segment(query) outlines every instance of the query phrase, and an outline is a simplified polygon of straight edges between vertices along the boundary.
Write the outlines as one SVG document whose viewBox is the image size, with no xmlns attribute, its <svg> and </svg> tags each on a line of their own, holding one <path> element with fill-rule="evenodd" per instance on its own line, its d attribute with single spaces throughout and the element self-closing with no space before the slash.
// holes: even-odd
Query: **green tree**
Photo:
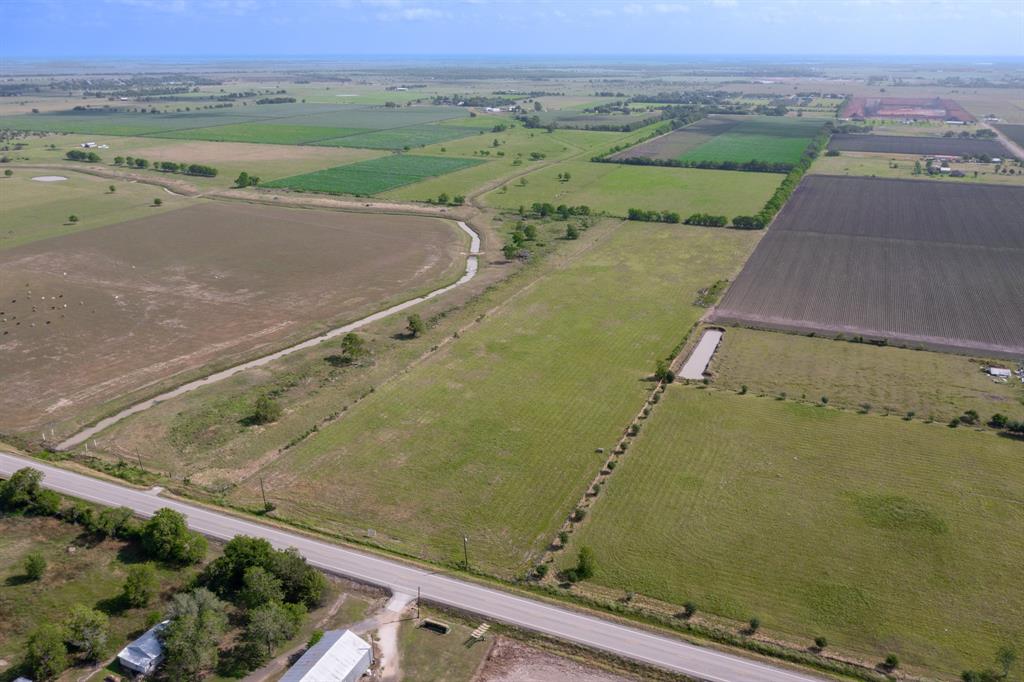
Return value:
<svg viewBox="0 0 1024 682">
<path fill-rule="evenodd" d="M 327 581 L 322 573 L 310 565 L 294 548 L 285 550 L 276 550 L 271 555 L 268 570 L 281 582 L 284 593 L 284 601 L 291 603 L 301 603 L 311 609 L 321 605 L 327 590 Z"/>
<path fill-rule="evenodd" d="M 201 679 L 204 674 L 216 666 L 218 659 L 218 645 L 227 625 L 226 605 L 211 592 L 202 587 L 191 592 L 175 594 L 168 613 L 169 624 L 160 634 L 166 656 L 163 669 L 169 679 L 189 681 Z"/>
<path fill-rule="evenodd" d="M 114 164 L 118 166 L 121 166 L 125 164 L 125 158 L 122 156 L 115 156 L 114 160 Z"/>
<path fill-rule="evenodd" d="M 269 658 L 276 646 L 292 638 L 297 634 L 306 613 L 305 607 L 300 604 L 282 604 L 278 602 L 271 602 L 255 608 L 250 611 L 244 635 L 245 640 L 259 646 Z"/>
<path fill-rule="evenodd" d="M 756 633 L 760 629 L 761 623 L 758 618 L 754 617 L 748 621 L 748 630 L 750 634 Z"/>
<path fill-rule="evenodd" d="M 826 637 L 822 636 L 819 636 L 814 639 L 815 647 L 820 651 L 825 649 L 828 645 L 828 641 Z"/>
<path fill-rule="evenodd" d="M 178 512 L 168 508 L 162 508 L 156 512 L 154 516 L 143 525 L 140 535 L 144 549 L 149 555 L 161 560 L 183 564 L 197 563 L 205 556 L 207 549 L 206 539 L 188 529 L 184 516 Z"/>
<path fill-rule="evenodd" d="M 93 523 L 92 530 L 103 535 L 111 537 L 125 537 L 133 526 L 132 518 L 133 512 L 129 507 L 114 507 L 102 509 L 96 517 Z"/>
<path fill-rule="evenodd" d="M 108 618 L 104 613 L 87 607 L 81 604 L 75 604 L 64 623 L 66 641 L 70 646 L 79 651 L 90 661 L 98 660 L 104 653 L 107 644 L 109 623 Z"/>
<path fill-rule="evenodd" d="M 18 470 L 6 481 L 0 481 L 0 510 L 15 511 L 26 508 L 34 503 L 42 489 L 41 484 L 43 474 L 39 471 L 30 467 L 25 467 Z"/>
<path fill-rule="evenodd" d="M 51 623 L 38 626 L 29 637 L 26 647 L 25 664 L 32 678 L 38 682 L 47 682 L 56 678 L 67 668 L 68 664 L 67 652 L 61 627 Z"/>
<path fill-rule="evenodd" d="M 243 578 L 243 585 L 238 595 L 240 603 L 248 609 L 254 609 L 270 603 L 281 602 L 284 597 L 281 581 L 261 566 L 252 566 L 245 570 Z"/>
<path fill-rule="evenodd" d="M 566 182 L 570 181 L 572 175 L 568 172 L 564 172 L 562 175 L 562 182 Z"/>
<path fill-rule="evenodd" d="M 71 223 L 76 223 L 79 221 L 79 217 L 75 214 L 71 214 L 68 218 L 68 222 Z"/>
<path fill-rule="evenodd" d="M 407 330 L 410 335 L 414 337 L 420 337 L 426 330 L 426 326 L 419 314 L 414 313 L 408 316 L 407 321 Z"/>
<path fill-rule="evenodd" d="M 534 101 L 534 103 L 533 107 L 534 111 L 539 112 L 543 111 L 543 105 L 538 101 Z"/>
<path fill-rule="evenodd" d="M 30 579 L 34 581 L 40 580 L 45 573 L 47 566 L 47 562 L 40 552 L 31 552 L 25 557 L 24 564 L 25 575 Z"/>
<path fill-rule="evenodd" d="M 257 424 L 264 424 L 271 423 L 278 420 L 282 414 L 282 409 L 279 403 L 267 395 L 262 395 L 256 401 L 252 417 L 252 421 Z"/>
<path fill-rule="evenodd" d="M 250 184 L 250 177 L 248 173 L 243 170 L 239 175 L 235 181 L 235 186 L 241 188 L 248 187 Z"/>
<path fill-rule="evenodd" d="M 566 228 L 565 238 L 569 240 L 575 240 L 579 238 L 579 231 L 577 227 L 570 224 Z"/>
<path fill-rule="evenodd" d="M 536 226 L 530 224 L 526 224 L 523 228 L 523 232 L 526 240 L 533 241 L 537 239 L 538 234 Z"/>
<path fill-rule="evenodd" d="M 162 205 L 162 203 L 163 203 L 161 198 L 158 197 L 153 199 L 153 205 L 158 207 Z"/>
<path fill-rule="evenodd" d="M 116 191 L 116 186 L 112 184 L 108 186 L 108 189 L 110 193 L 115 193 Z"/>
<path fill-rule="evenodd" d="M 126 603 L 135 608 L 146 607 L 159 590 L 159 581 L 155 567 L 152 563 L 147 563 L 136 564 L 129 567 L 123 588 L 123 597 Z"/>
<path fill-rule="evenodd" d="M 519 250 L 518 245 L 513 241 L 509 241 L 503 246 L 502 250 L 504 258 L 508 261 L 510 261 L 515 258 Z"/>
<path fill-rule="evenodd" d="M 13 170 L 9 169 L 5 169 L 4 173 L 5 177 L 9 177 L 13 176 Z"/>
<path fill-rule="evenodd" d="M 446 193 L 442 192 L 442 193 L 438 195 L 437 201 L 439 204 L 446 205 L 450 203 L 450 196 Z"/>
<path fill-rule="evenodd" d="M 885 668 L 891 671 L 896 669 L 899 665 L 899 659 L 897 655 L 891 653 L 886 656 L 883 664 Z"/>
<path fill-rule="evenodd" d="M 575 573 L 578 579 L 585 580 L 592 578 L 595 572 L 596 565 L 593 550 L 588 546 L 584 546 L 580 548 L 575 569 Z"/>
<path fill-rule="evenodd" d="M 365 343 L 362 337 L 353 332 L 349 332 L 342 338 L 341 345 L 342 352 L 349 360 L 353 362 L 366 355 L 367 351 Z"/>
</svg>

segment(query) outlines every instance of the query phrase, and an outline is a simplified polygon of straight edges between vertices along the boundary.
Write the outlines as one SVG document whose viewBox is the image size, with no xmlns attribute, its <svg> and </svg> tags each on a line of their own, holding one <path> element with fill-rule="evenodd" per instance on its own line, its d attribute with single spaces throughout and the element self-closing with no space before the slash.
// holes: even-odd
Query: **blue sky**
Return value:
<svg viewBox="0 0 1024 682">
<path fill-rule="evenodd" d="M 85 56 L 118 57 L 271 55 L 280 56 L 349 55 L 528 55 L 628 55 L 985 55 L 1015 57 L 1024 55 L 1024 0 L 351 0 L 0 0 L 0 25 L 5 26 L 0 56 L 41 58 Z"/>
</svg>

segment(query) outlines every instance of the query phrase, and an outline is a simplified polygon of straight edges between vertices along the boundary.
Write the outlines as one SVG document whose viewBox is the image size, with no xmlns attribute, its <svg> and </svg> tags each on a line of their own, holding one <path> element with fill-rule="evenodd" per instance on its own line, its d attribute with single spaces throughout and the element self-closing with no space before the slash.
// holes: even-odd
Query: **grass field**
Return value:
<svg viewBox="0 0 1024 682">
<path fill-rule="evenodd" d="M 281 179 L 267 183 L 263 186 L 306 191 L 367 196 L 414 183 L 429 177 L 437 176 L 472 166 L 481 162 L 468 159 L 434 157 L 411 155 L 393 155 L 380 158 Z"/>
<path fill-rule="evenodd" d="M 332 139 L 322 139 L 315 144 L 323 146 L 332 146 L 396 150 L 415 147 L 421 147 L 464 137 L 475 134 L 474 127 L 434 124 L 432 125 L 420 125 L 346 135 L 340 135 Z"/>
<path fill-rule="evenodd" d="M 168 194 L 158 187 L 112 180 L 79 173 L 16 168 L 12 177 L 0 177 L 0 194 L 3 198 L 3 208 L 0 212 L 0 251 L 32 242 L 91 229 L 131 219 L 160 214 L 193 204 L 195 200 Z M 32 176 L 55 175 L 63 173 L 67 180 L 59 182 L 33 182 Z M 160 197 L 163 203 L 159 208 L 152 205 L 154 197 Z M 79 218 L 78 222 L 69 222 L 68 217 L 73 214 Z M 109 192 L 109 185 L 115 185 L 115 193 Z"/>
<path fill-rule="evenodd" d="M 778 185 L 780 177 L 776 174 L 639 166 L 572 161 L 545 168 L 526 176 L 527 186 L 514 181 L 484 195 L 484 202 L 495 208 L 514 209 L 537 201 L 571 205 L 585 204 L 596 210 L 624 217 L 629 208 L 678 211 L 683 217 L 699 212 L 731 216 L 758 212 Z M 557 176 L 567 171 L 572 178 L 567 182 L 560 181 Z"/>
<path fill-rule="evenodd" d="M 14 663 L 21 660 L 28 634 L 38 625 L 45 622 L 59 623 L 65 619 L 71 606 L 77 603 L 106 612 L 110 617 L 110 648 L 119 647 L 131 636 L 142 632 L 148 611 L 161 608 L 157 603 L 149 609 L 121 609 L 119 598 L 129 565 L 144 560 L 137 549 L 121 541 L 107 540 L 97 543 L 80 536 L 80 527 L 49 518 L 7 516 L 0 518 L 0 630 L 0 657 Z M 157 567 L 162 591 L 177 589 L 186 585 L 195 569 Z M 47 572 L 40 581 L 28 581 L 23 574 L 25 557 L 32 551 L 40 552 L 48 562 Z M 5 670 L 0 666 L 0 677 Z"/>
<path fill-rule="evenodd" d="M 586 487 L 603 457 L 593 448 L 610 446 L 643 399 L 649 386 L 643 380 L 704 310 L 688 305 L 697 290 L 733 273 L 758 238 L 748 233 L 649 224 L 615 223 L 592 228 L 572 249 L 583 249 L 544 278 L 419 365 L 375 391 L 334 422 L 272 462 L 260 472 L 281 516 L 333 531 L 361 536 L 371 527 L 380 545 L 437 561 L 454 562 L 462 558 L 462 535 L 467 534 L 473 567 L 510 575 L 531 564 Z M 230 495 L 231 502 L 248 506 L 260 496 L 258 482 L 252 477 Z"/>
<path fill-rule="evenodd" d="M 736 126 L 693 149 L 686 152 L 679 158 L 684 161 L 741 162 L 756 160 L 765 162 L 796 163 L 811 140 L 822 125 L 822 120 L 779 117 L 756 117 L 751 120 L 744 120 Z"/>
<path fill-rule="evenodd" d="M 746 395 L 673 385 L 593 506 L 590 517 L 572 542 L 595 548 L 598 583 L 679 604 L 692 599 L 700 610 L 738 619 L 760 618 L 766 631 L 804 642 L 824 634 L 832 647 L 859 655 L 874 663 L 893 651 L 904 666 L 955 677 L 962 669 L 990 666 L 998 646 L 1024 647 L 1024 499 L 1024 464 L 1019 443 L 992 434 L 838 411 Z"/>
<path fill-rule="evenodd" d="M 163 132 L 156 136 L 163 138 L 213 141 L 295 145 L 351 135 L 366 132 L 365 129 L 295 125 L 272 125 L 257 123 L 244 123 L 203 128 Z"/>
<path fill-rule="evenodd" d="M 403 679 L 416 680 L 422 682 L 471 682 L 475 677 L 475 673 L 483 662 L 490 647 L 489 642 L 469 643 L 473 628 L 458 622 L 454 622 L 444 614 L 424 610 L 423 615 L 449 624 L 451 631 L 445 636 L 417 626 L 417 621 L 411 620 L 402 623 L 399 632 L 399 662 Z"/>
<path fill-rule="evenodd" d="M 998 168 L 1015 168 L 1015 174 L 994 172 L 997 164 L 954 161 L 949 164 L 951 168 L 965 173 L 965 177 L 951 177 L 947 175 L 930 176 L 926 174 L 914 175 L 914 157 L 899 155 L 891 155 L 851 152 L 842 152 L 840 156 L 819 156 L 811 166 L 809 173 L 816 174 L 909 179 L 955 183 L 970 183 L 1024 185 L 1024 173 L 1021 173 L 1022 167 L 1012 162 L 1003 162 Z"/>
<path fill-rule="evenodd" d="M 829 339 L 737 328 L 728 328 L 711 364 L 715 385 L 735 390 L 746 384 L 750 392 L 777 396 L 784 392 L 789 398 L 818 402 L 822 395 L 829 396 L 829 405 L 863 411 L 865 403 L 871 412 L 901 416 L 912 410 L 918 419 L 933 418 L 944 423 L 972 408 L 985 419 L 998 412 L 1016 419 L 1024 419 L 1024 385 L 1017 380 L 1006 384 L 996 383 L 981 370 L 991 364 L 1004 366 L 1006 361 L 988 361 L 955 355 L 837 341 Z"/>
</svg>

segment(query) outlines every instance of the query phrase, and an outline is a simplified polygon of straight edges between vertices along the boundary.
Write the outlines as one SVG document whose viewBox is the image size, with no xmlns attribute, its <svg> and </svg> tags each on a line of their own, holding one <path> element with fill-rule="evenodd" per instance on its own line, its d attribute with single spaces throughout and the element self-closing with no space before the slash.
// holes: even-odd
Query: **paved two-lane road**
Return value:
<svg viewBox="0 0 1024 682">
<path fill-rule="evenodd" d="M 820 678 L 662 636 L 496 589 L 486 587 L 382 557 L 345 548 L 206 508 L 155 495 L 0 451 L 0 476 L 7 477 L 19 468 L 30 466 L 44 473 L 44 486 L 60 493 L 103 505 L 126 506 L 146 518 L 162 507 L 169 507 L 185 514 L 191 528 L 215 539 L 226 540 L 240 534 L 264 538 L 278 548 L 295 547 L 313 565 L 326 571 L 407 594 L 415 594 L 419 587 L 424 599 L 596 649 L 711 682 L 811 682 Z"/>
</svg>

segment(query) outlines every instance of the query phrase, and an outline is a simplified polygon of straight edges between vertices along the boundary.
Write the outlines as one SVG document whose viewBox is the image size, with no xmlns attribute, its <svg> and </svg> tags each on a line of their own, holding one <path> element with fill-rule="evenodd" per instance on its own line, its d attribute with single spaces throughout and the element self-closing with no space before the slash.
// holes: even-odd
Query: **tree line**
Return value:
<svg viewBox="0 0 1024 682">
<path fill-rule="evenodd" d="M 151 162 L 146 158 L 127 156 L 115 156 L 113 165 L 141 169 L 152 168 L 159 171 L 206 177 L 216 177 L 219 170 L 209 165 L 180 163 L 168 161 Z"/>
</svg>

